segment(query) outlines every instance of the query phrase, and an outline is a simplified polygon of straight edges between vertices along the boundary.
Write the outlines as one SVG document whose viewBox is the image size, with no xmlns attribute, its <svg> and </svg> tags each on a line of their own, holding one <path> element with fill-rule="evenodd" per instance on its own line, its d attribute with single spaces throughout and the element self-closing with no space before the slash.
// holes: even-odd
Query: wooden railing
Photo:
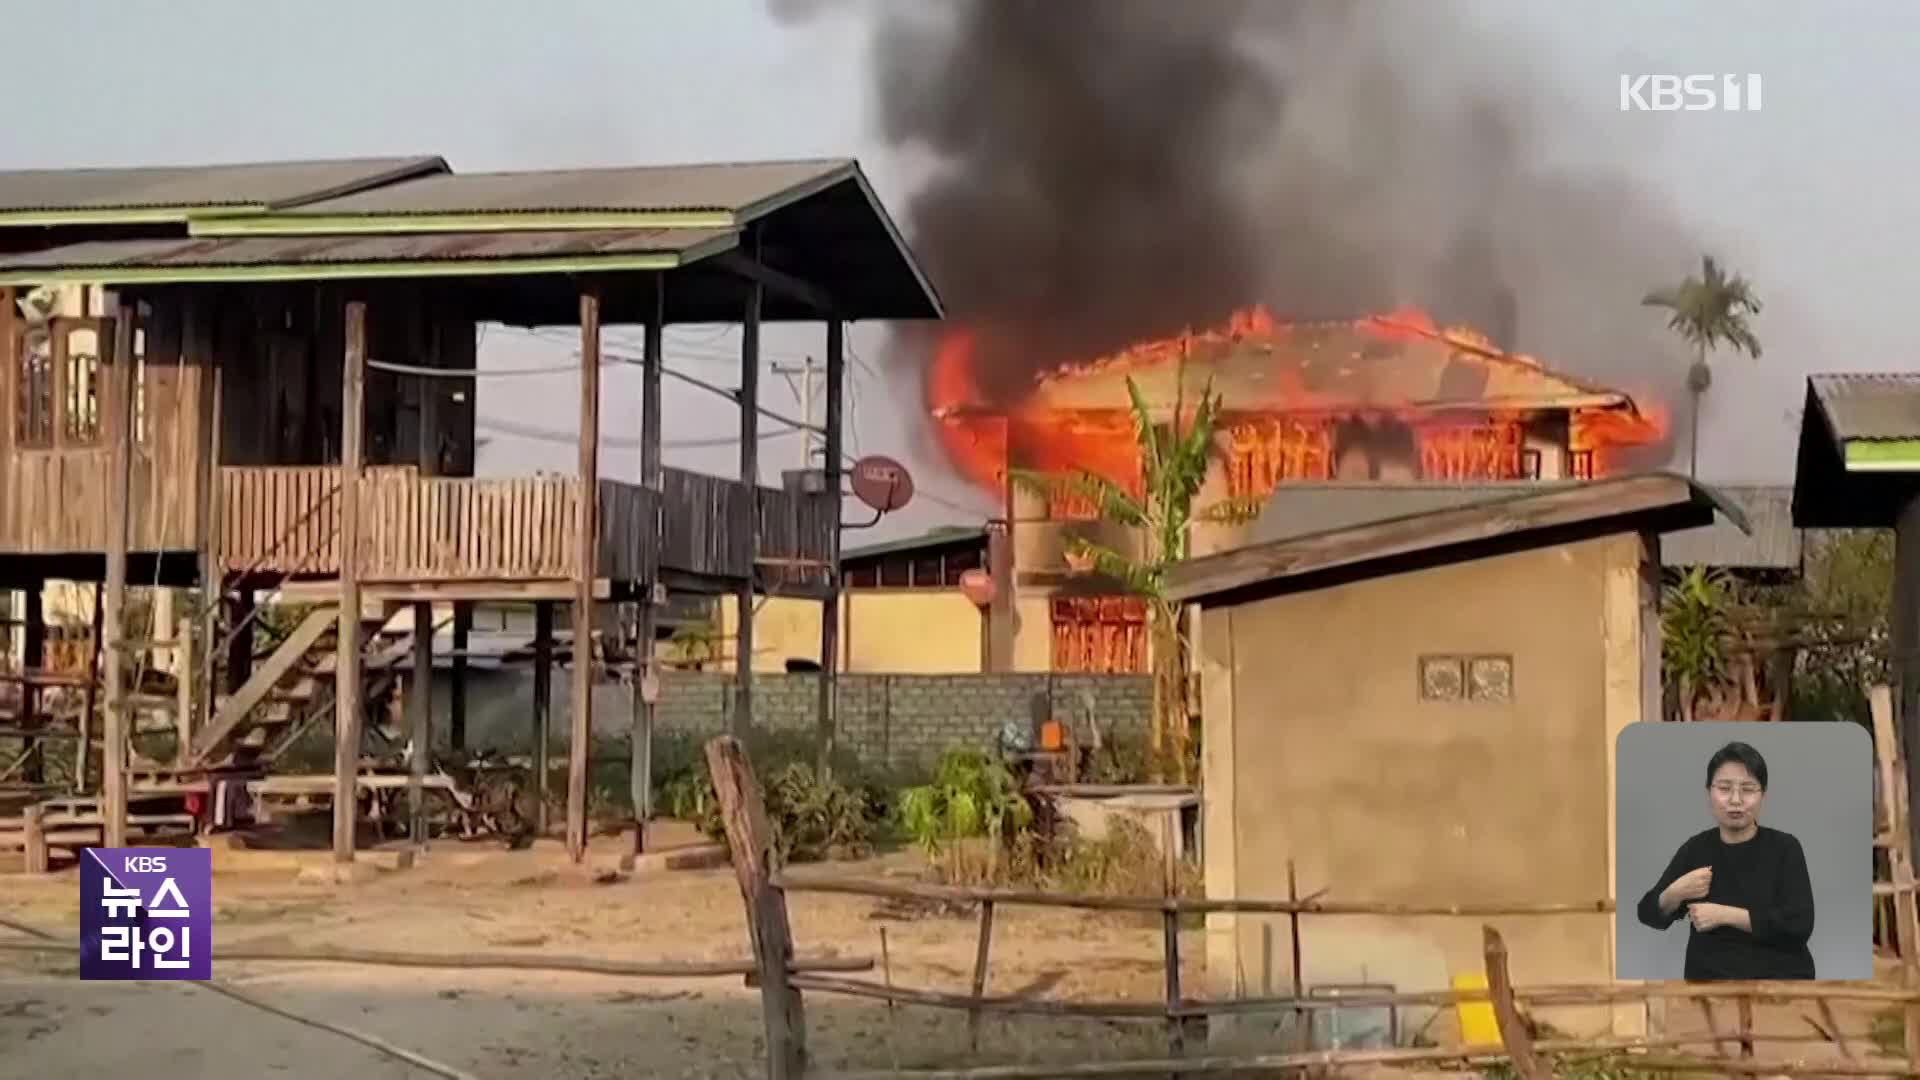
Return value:
<svg viewBox="0 0 1920 1080">
<path fill-rule="evenodd" d="M 581 504 L 578 481 L 570 477 L 455 478 L 389 474 L 366 478 L 363 490 L 363 537 L 359 562 L 362 578 L 371 581 L 517 580 L 573 577 L 577 565 L 576 538 Z"/>
<path fill-rule="evenodd" d="M 738 483 L 717 477 L 671 469 L 664 472 L 661 566 L 696 574 L 738 576 L 745 573 L 746 553 L 733 523 L 743 520 L 741 509 L 746 492 Z"/>
<path fill-rule="evenodd" d="M 761 488 L 757 493 L 759 568 L 762 574 L 778 582 L 824 584 L 824 574 L 830 555 L 830 542 L 839 509 L 838 501 L 777 489 Z"/>
<path fill-rule="evenodd" d="M 337 469 L 323 466 L 273 466 L 269 467 L 228 467 L 220 470 L 221 505 L 218 516 L 220 557 L 229 572 L 280 576 L 292 573 L 335 574 L 339 569 Z"/>
<path fill-rule="evenodd" d="M 421 477 L 413 467 L 370 468 L 362 479 L 360 571 L 367 581 L 551 580 L 574 577 L 577 564 L 576 529 L 581 506 L 578 481 L 568 476 L 489 478 Z M 671 469 L 664 474 L 660 559 L 662 569 L 703 576 L 740 577 L 754 564 L 737 524 L 745 521 L 746 498 L 756 498 L 762 562 L 778 571 L 825 559 L 835 510 L 823 499 L 764 488 L 753 494 L 734 481 Z M 328 577 L 340 568 L 338 471 L 329 465 L 286 467 L 230 467 L 222 470 L 221 559 L 231 573 Z M 620 581 L 639 581 L 656 496 L 637 485 L 603 479 L 600 483 L 596 577 Z"/>
</svg>

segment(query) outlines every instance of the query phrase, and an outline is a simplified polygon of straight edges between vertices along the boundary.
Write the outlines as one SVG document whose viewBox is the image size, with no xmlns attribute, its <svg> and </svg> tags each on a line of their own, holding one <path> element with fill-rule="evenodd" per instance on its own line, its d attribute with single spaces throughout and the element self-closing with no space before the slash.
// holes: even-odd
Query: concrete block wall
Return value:
<svg viewBox="0 0 1920 1080">
<path fill-rule="evenodd" d="M 845 673 L 838 678 L 838 744 L 875 768 L 903 768 L 930 761 L 952 746 L 992 749 L 1007 719 L 1029 720 L 1038 712 L 1077 724 L 1083 732 L 1090 716 L 1106 731 L 1129 733 L 1147 730 L 1151 706 L 1151 678 L 1137 675 L 1028 674 L 877 675 Z M 662 679 L 655 729 L 658 736 L 702 739 L 729 731 L 736 690 L 730 672 L 668 672 Z M 532 709 L 530 671 L 471 672 L 468 729 L 472 746 L 523 747 Z M 753 678 L 755 726 L 774 731 L 812 732 L 818 724 L 818 676 L 810 673 L 760 673 Z M 625 686 L 609 683 L 595 688 L 595 729 L 599 735 L 622 736 L 630 729 L 632 705 Z M 552 726 L 557 741 L 564 742 L 568 728 L 570 679 L 553 679 Z M 450 696 L 444 688 L 434 696 L 436 709 L 444 713 Z"/>
</svg>

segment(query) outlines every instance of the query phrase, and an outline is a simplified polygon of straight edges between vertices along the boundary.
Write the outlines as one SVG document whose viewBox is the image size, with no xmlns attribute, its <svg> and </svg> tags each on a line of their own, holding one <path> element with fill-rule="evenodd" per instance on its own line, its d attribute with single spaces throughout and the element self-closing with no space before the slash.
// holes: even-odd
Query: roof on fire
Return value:
<svg viewBox="0 0 1920 1080">
<path fill-rule="evenodd" d="M 572 322 L 578 300 L 565 275 L 646 270 L 678 271 L 665 299 L 669 322 L 739 320 L 739 281 L 748 277 L 765 285 L 761 314 L 767 320 L 823 318 L 827 310 L 844 319 L 941 318 L 941 301 L 856 162 L 850 159 L 650 166 L 612 169 L 453 174 L 439 158 L 363 162 L 109 170 L 96 182 L 89 170 L 0 174 L 0 227 L 94 224 L 93 231 L 49 230 L 51 248 L 0 256 L 0 284 L 33 285 L 67 282 L 135 286 L 406 278 L 470 278 L 479 317 L 522 324 Z M 650 312 L 638 289 L 615 289 L 603 299 L 610 322 L 639 322 Z M 122 216 L 59 218 L 96 204 Z M 26 210 L 54 200 L 63 189 L 68 202 Z"/>
<path fill-rule="evenodd" d="M 1152 409 L 1170 411 L 1178 395 L 1191 403 L 1211 381 L 1228 411 L 1310 410 L 1318 405 L 1337 410 L 1357 407 L 1443 409 L 1633 408 L 1628 395 L 1548 370 L 1530 358 L 1512 354 L 1446 332 L 1383 316 L 1355 320 L 1283 324 L 1262 328 L 1195 335 L 1185 339 L 1187 364 L 1175 342 L 1125 352 L 1094 364 L 1055 373 L 1041 379 L 1033 401 L 1043 409 L 1086 410 L 1126 407 L 1125 379 L 1132 377 Z"/>
<path fill-rule="evenodd" d="M 1169 572 L 1168 592 L 1178 600 L 1228 606 L 1266 597 L 1629 531 L 1668 532 L 1711 524 L 1717 511 L 1744 530 L 1748 526 L 1741 510 L 1721 494 L 1673 473 L 1645 473 L 1565 485 L 1542 485 L 1474 501 L 1306 534 L 1277 538 L 1183 563 Z"/>
<path fill-rule="evenodd" d="M 1521 481 L 1471 484 L 1390 484 L 1368 483 L 1286 484 L 1278 486 L 1247 534 L 1251 543 L 1274 541 L 1525 494 L 1572 487 L 1581 481 Z M 1802 562 L 1803 534 L 1793 526 L 1790 513 L 1791 489 L 1783 487 L 1721 487 L 1717 492 L 1744 514 L 1748 529 L 1728 519 L 1664 535 L 1661 544 L 1662 563 L 1668 566 L 1698 566 L 1751 571 L 1798 570 Z"/>
<path fill-rule="evenodd" d="M 1792 513 L 1795 524 L 1807 528 L 1890 527 L 1906 502 L 1920 490 L 1920 373 L 1866 373 L 1862 374 L 1820 374 L 1809 376 L 1801 419 Z"/>
</svg>

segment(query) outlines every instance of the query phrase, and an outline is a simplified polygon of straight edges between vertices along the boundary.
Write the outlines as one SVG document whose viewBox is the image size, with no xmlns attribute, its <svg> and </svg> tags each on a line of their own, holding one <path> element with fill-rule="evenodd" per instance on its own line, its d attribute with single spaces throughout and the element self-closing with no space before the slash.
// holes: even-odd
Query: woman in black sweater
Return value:
<svg viewBox="0 0 1920 1080">
<path fill-rule="evenodd" d="M 1767 765 L 1761 755 L 1748 744 L 1733 741 L 1715 753 L 1707 766 L 1707 790 L 1716 827 L 1691 836 L 1681 845 L 1658 881 L 1638 903 L 1638 918 L 1649 927 L 1663 931 L 1684 917 L 1691 925 L 1683 976 L 1688 980 L 1814 979 L 1815 966 L 1808 944 L 1815 917 L 1810 879 L 1801 845 L 1793 835 L 1759 825 L 1758 818 L 1768 785 Z"/>
</svg>

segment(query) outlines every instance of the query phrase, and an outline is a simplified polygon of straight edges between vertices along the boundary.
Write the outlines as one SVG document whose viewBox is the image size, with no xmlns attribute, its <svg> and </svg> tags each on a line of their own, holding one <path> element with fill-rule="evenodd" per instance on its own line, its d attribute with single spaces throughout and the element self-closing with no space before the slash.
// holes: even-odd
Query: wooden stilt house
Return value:
<svg viewBox="0 0 1920 1080">
<path fill-rule="evenodd" d="M 80 786 L 98 769 L 98 810 L 68 814 L 110 846 L 125 843 L 129 798 L 213 790 L 219 777 L 261 775 L 291 738 L 318 723 L 335 727 L 334 853 L 352 860 L 368 699 L 382 690 L 398 657 L 430 671 L 435 603 L 460 613 L 473 602 L 509 599 L 539 604 L 542 657 L 551 657 L 554 606 L 566 605 L 572 620 L 567 842 L 576 860 L 584 854 L 593 672 L 623 647 L 595 618 L 596 605 L 631 604 L 637 642 L 650 643 L 652 615 L 675 594 L 798 595 L 836 603 L 845 324 L 853 320 L 939 318 L 939 302 L 854 161 L 821 161 L 458 175 L 437 158 L 408 159 L 179 168 L 0 173 L 0 390 L 11 405 L 0 429 L 0 586 L 35 592 L 49 578 L 100 583 L 103 636 L 86 704 L 61 725 L 23 705 L 13 725 L 33 755 L 61 752 L 52 739 L 77 740 Z M 473 476 L 477 330 L 486 324 L 578 327 L 580 442 L 576 475 Z M 680 322 L 741 324 L 739 475 L 716 478 L 661 465 L 662 329 Z M 824 482 L 815 494 L 759 484 L 759 327 L 770 320 L 820 323 L 827 378 Z M 129 585 L 196 589 L 202 603 L 177 642 L 177 694 L 163 701 L 137 683 L 162 635 L 127 618 Z M 602 400 L 603 326 L 644 326 L 644 396 L 636 402 Z M 294 587 L 321 601 L 264 656 L 254 653 L 255 595 Z M 608 417 L 644 441 L 639 484 L 602 478 L 597 448 Z M 179 738 L 171 761 L 129 761 L 128 736 L 137 715 L 170 709 Z M 642 804 L 654 681 L 644 643 L 633 675 L 637 806 Z M 426 747 L 432 679 L 409 686 L 410 738 Z M 39 310 L 33 301 L 55 286 L 80 286 L 89 299 L 80 314 Z M 821 718 L 830 735 L 835 619 L 824 619 Z M 29 609 L 22 702 L 53 681 L 37 668 Z M 412 753 L 408 784 L 416 837 L 428 754 Z M 752 723 L 752 673 L 742 665 L 735 722 Z M 741 621 L 739 652 L 751 654 L 752 619 Z"/>
</svg>

